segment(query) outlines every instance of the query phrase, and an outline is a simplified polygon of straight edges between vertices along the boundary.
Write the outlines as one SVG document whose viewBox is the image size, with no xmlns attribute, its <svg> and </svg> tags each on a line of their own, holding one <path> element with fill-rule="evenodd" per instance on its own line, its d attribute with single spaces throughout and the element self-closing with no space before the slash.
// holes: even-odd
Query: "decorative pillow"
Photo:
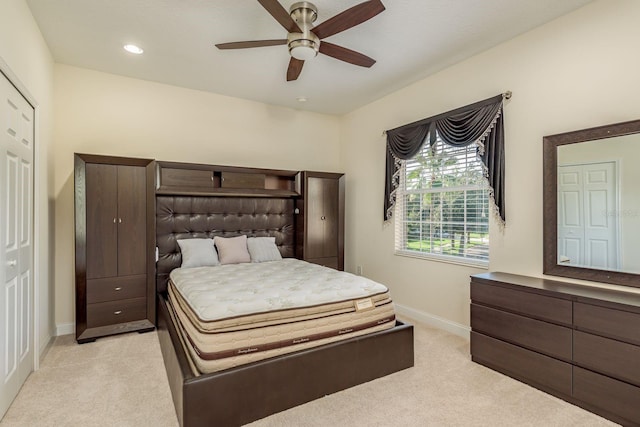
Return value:
<svg viewBox="0 0 640 427">
<path fill-rule="evenodd" d="M 252 262 L 247 247 L 247 236 L 245 235 L 229 238 L 225 238 L 217 236 L 214 237 L 214 242 L 219 254 L 220 264 L 230 264 L 245 263 Z"/>
<path fill-rule="evenodd" d="M 204 238 L 196 238 L 192 239 L 186 239 L 176 240 L 179 246 L 182 254 L 182 268 L 189 268 L 205 266 L 215 266 L 220 264 L 212 239 Z"/>
<path fill-rule="evenodd" d="M 282 256 L 275 243 L 275 237 L 251 237 L 253 238 L 248 238 L 247 243 L 248 250 L 251 258 L 251 262 L 256 263 L 271 261 L 281 260 Z"/>
</svg>

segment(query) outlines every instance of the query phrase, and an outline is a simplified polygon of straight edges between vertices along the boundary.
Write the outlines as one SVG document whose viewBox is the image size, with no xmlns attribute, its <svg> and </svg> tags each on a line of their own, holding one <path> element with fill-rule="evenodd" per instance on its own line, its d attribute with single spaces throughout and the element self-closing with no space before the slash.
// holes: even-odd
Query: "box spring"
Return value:
<svg viewBox="0 0 640 427">
<path fill-rule="evenodd" d="M 201 376 L 194 376 L 176 330 L 170 318 L 165 295 L 158 294 L 158 335 L 179 423 L 184 426 L 217 425 L 233 426 L 245 424 L 341 390 L 414 366 L 413 339 L 413 326 L 399 321 L 390 329 L 265 360 Z"/>
</svg>

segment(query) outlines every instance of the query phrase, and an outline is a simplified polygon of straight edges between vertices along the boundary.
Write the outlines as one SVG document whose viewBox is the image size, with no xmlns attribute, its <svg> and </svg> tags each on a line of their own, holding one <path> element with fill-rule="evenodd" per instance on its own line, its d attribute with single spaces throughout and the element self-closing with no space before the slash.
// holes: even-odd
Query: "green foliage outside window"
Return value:
<svg viewBox="0 0 640 427">
<path fill-rule="evenodd" d="M 432 148 L 427 144 L 415 158 L 406 162 L 398 207 L 402 210 L 400 217 L 401 228 L 396 232 L 401 233 L 397 249 L 403 252 L 426 254 L 445 255 L 483 261 L 488 261 L 489 229 L 489 201 L 481 163 L 477 158 L 475 146 L 461 147 L 447 146 L 439 140 Z"/>
</svg>

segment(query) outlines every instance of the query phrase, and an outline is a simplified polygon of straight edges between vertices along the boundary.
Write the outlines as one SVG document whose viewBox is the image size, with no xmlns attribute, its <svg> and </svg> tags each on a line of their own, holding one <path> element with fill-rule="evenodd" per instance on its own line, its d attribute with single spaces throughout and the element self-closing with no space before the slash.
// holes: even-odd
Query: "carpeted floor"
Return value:
<svg viewBox="0 0 640 427">
<path fill-rule="evenodd" d="M 355 426 L 610 426 L 615 424 L 470 361 L 468 342 L 454 335 L 413 322 L 415 326 L 415 367 L 326 397 L 252 423 L 252 427 Z M 41 365 L 41 369 L 31 375 L 2 421 L 0 426 L 177 426 L 176 419 L 157 338 L 155 333 L 131 334 L 100 339 L 94 343 L 77 345 L 71 335 L 57 338 Z"/>
</svg>

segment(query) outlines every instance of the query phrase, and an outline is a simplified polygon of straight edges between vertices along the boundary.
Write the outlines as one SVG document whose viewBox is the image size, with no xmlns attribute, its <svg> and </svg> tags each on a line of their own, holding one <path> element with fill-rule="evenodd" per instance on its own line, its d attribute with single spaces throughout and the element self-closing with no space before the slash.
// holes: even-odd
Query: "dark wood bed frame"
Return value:
<svg viewBox="0 0 640 427">
<path fill-rule="evenodd" d="M 156 195 L 156 240 L 159 252 L 156 271 L 157 289 L 158 336 L 178 419 L 182 426 L 227 426 L 242 425 L 327 395 L 414 366 L 413 326 L 397 321 L 394 328 L 221 371 L 197 376 L 193 374 L 188 359 L 168 310 L 166 296 L 166 286 L 169 271 L 180 266 L 181 259 L 176 240 L 182 238 L 222 235 L 274 236 L 283 257 L 295 257 L 295 238 L 294 197 L 267 194 L 256 197 L 256 193 L 229 196 L 169 195 L 167 191 L 158 191 Z M 234 225 L 230 230 L 225 224 Z"/>
<path fill-rule="evenodd" d="M 398 321 L 393 329 L 366 335 L 222 371 L 196 377 L 192 373 L 185 353 L 169 315 L 164 295 L 158 298 L 158 335 L 178 420 L 182 426 L 227 426 L 242 425 L 327 395 L 413 366 L 413 326 Z"/>
</svg>

